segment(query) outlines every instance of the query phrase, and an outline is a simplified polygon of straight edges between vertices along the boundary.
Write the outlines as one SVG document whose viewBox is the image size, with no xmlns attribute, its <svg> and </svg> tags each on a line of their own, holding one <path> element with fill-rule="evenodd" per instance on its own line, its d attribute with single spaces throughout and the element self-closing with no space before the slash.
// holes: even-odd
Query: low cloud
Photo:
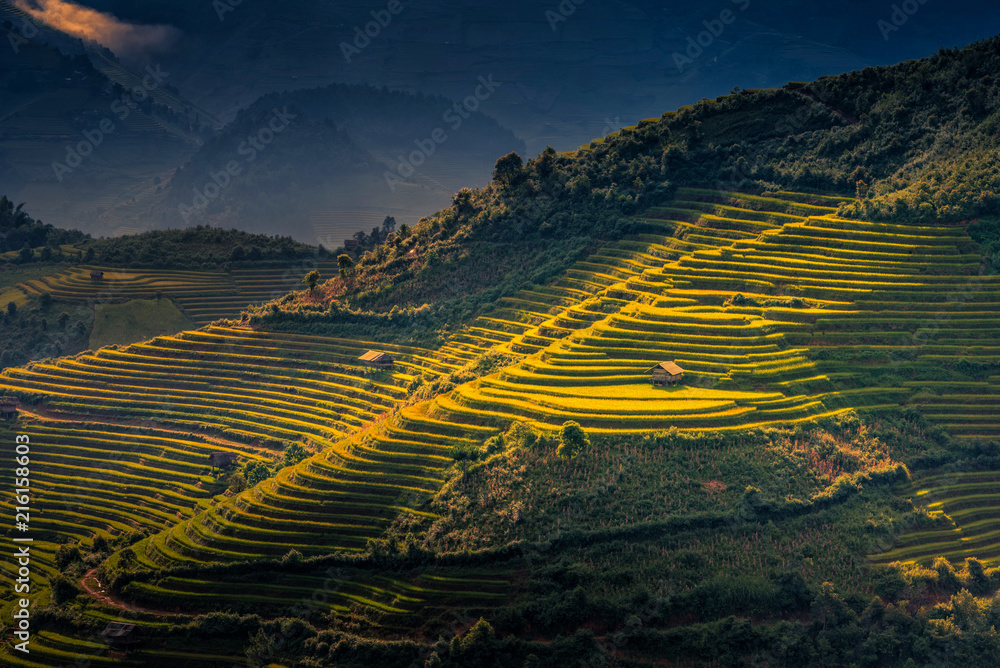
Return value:
<svg viewBox="0 0 1000 668">
<path fill-rule="evenodd" d="M 151 53 L 159 53 L 170 49 L 181 35 L 178 29 L 168 25 L 142 25 L 125 22 L 112 15 L 61 0 L 15 0 L 15 5 L 39 21 L 72 36 L 101 43 L 119 56 L 136 56 Z"/>
</svg>

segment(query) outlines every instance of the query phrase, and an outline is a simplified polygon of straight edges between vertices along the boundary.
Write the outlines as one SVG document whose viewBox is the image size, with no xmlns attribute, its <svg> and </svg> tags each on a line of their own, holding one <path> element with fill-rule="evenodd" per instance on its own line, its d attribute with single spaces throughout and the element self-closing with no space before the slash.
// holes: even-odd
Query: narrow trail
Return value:
<svg viewBox="0 0 1000 668">
<path fill-rule="evenodd" d="M 87 572 L 81 579 L 80 584 L 89 596 L 105 604 L 129 614 L 141 613 L 158 617 L 181 617 L 192 618 L 198 616 L 193 613 L 188 613 L 151 608 L 130 604 L 109 593 L 96 577 L 97 567 Z"/>
</svg>

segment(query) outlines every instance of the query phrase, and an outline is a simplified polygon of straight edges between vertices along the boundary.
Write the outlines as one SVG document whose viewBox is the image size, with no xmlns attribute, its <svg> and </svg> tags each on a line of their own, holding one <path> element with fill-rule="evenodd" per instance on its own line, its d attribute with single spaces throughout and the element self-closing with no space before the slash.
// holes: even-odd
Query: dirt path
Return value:
<svg viewBox="0 0 1000 668">
<path fill-rule="evenodd" d="M 97 567 L 87 572 L 79 582 L 88 595 L 101 602 L 129 614 L 141 613 L 158 617 L 173 617 L 178 616 L 190 618 L 197 616 L 196 614 L 163 610 L 129 604 L 109 593 L 96 577 Z"/>
</svg>

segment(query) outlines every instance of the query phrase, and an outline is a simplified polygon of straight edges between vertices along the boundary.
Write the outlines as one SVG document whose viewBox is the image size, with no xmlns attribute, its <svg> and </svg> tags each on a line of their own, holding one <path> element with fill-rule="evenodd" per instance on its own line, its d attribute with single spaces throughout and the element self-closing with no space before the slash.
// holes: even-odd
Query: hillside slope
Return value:
<svg viewBox="0 0 1000 668">
<path fill-rule="evenodd" d="M 38 527 L 50 538 L 37 546 L 43 556 L 67 538 L 89 552 L 104 554 L 93 536 L 131 536 L 105 569 L 128 599 L 152 610 L 175 606 L 198 611 L 260 605 L 223 571 L 204 570 L 207 562 L 276 564 L 291 549 L 309 559 L 362 553 L 350 585 L 326 601 L 323 610 L 388 619 L 422 618 L 445 600 L 465 610 L 483 610 L 483 593 L 511 586 L 511 576 L 490 569 L 475 576 L 502 588 L 458 596 L 418 584 L 416 570 L 394 575 L 389 590 L 372 582 L 365 565 L 387 529 L 430 556 L 456 549 L 504 548 L 511 540 L 561 534 L 560 522 L 596 532 L 605 524 L 577 506 L 519 521 L 533 502 L 552 503 L 509 480 L 494 490 L 505 510 L 493 519 L 454 513 L 456 486 L 519 456 L 517 429 L 532 431 L 542 458 L 565 420 L 576 420 L 593 440 L 662 437 L 667 433 L 733 432 L 735 439 L 796 422 L 823 424 L 856 408 L 871 412 L 918 401 L 929 418 L 968 437 L 995 434 L 1000 425 L 980 419 L 965 432 L 932 405 L 960 403 L 979 372 L 965 357 L 974 352 L 991 355 L 975 337 L 996 327 L 995 279 L 968 272 L 980 267 L 981 257 L 956 250 L 967 237 L 955 226 L 912 228 L 839 219 L 823 197 L 783 192 L 760 196 L 682 188 L 670 205 L 650 209 L 634 221 L 648 232 L 621 240 L 578 262 L 554 281 L 507 300 L 436 351 L 320 336 L 217 327 L 3 372 L 0 387 L 21 396 L 34 420 L 26 432 L 60 451 L 60 461 L 38 469 L 52 487 L 77 456 L 94 456 L 83 433 L 112 429 L 121 449 L 105 461 L 92 461 L 103 486 L 125 484 L 119 468 L 157 471 L 150 488 L 196 505 L 169 518 L 142 511 L 121 527 L 87 501 L 88 487 L 61 498 L 74 510 L 63 519 L 50 492 L 40 491 L 37 504 L 52 511 Z M 851 495 L 823 497 L 825 486 L 847 485 L 835 474 L 860 475 L 884 495 L 903 470 L 880 445 L 859 435 L 864 445 L 838 445 L 835 456 L 816 443 L 814 458 L 771 465 L 807 467 L 795 475 L 820 476 L 804 487 L 819 505 L 847 503 Z M 916 295 L 929 307 L 965 285 L 980 311 L 947 318 L 933 334 L 922 328 L 928 314 L 907 311 Z M 916 333 L 929 339 L 888 366 L 881 358 L 884 334 L 863 334 L 866 322 L 898 319 L 897 340 Z M 222 447 L 239 454 L 251 489 L 241 492 L 233 479 L 207 469 L 204 452 Z M 190 481 L 178 478 L 166 452 L 146 452 L 151 438 L 167 442 L 185 433 Z M 688 370 L 684 387 L 650 388 L 646 368 L 671 358 Z M 669 495 L 614 523 L 620 530 L 669 519 Z M 399 360 L 396 370 L 369 375 L 354 359 L 368 347 L 391 351 Z M 800 574 L 808 584 L 835 575 L 834 561 L 816 571 L 804 567 Z M 734 477 L 701 479 L 725 499 Z M 400 597 L 407 587 L 420 587 L 423 604 Z M 755 564 L 735 560 L 730 572 L 751 574 Z M 304 446 L 304 460 L 289 459 L 293 442 Z M 603 446 L 579 457 L 603 462 Z M 266 477 L 255 485 L 255 462 L 263 463 Z M 836 550 L 855 550 L 846 533 Z M 523 467 L 517 475 L 537 476 L 541 471 Z M 759 484 L 781 486 L 760 472 Z M 44 556 L 48 577 L 59 569 Z M 309 586 L 293 577 L 288 587 Z M 627 495 L 649 491 L 637 485 Z"/>
<path fill-rule="evenodd" d="M 142 620 L 151 639 L 136 660 L 162 666 L 183 658 L 213 666 L 243 656 L 324 665 L 498 665 L 659 664 L 890 665 L 967 663 L 996 651 L 994 595 L 1000 588 L 996 523 L 989 509 L 1000 465 L 996 338 L 1000 279 L 993 272 L 993 224 L 991 129 L 999 114 L 995 71 L 1000 39 L 923 60 L 774 90 L 742 92 L 643 123 L 564 156 L 548 150 L 526 164 L 505 155 L 488 187 L 459 191 L 449 208 L 371 242 L 330 281 L 245 310 L 239 321 L 2 371 L 0 389 L 23 400 L 22 430 L 55 454 L 37 465 L 39 582 L 57 612 L 28 667 L 57 663 L 110 617 Z M 667 360 L 686 369 L 680 386 L 651 387 L 648 369 Z M 984 149 L 952 172 L 950 136 Z M 397 358 L 392 370 L 372 370 L 356 359 L 367 350 L 382 350 Z M 74 599 L 81 582 L 108 588 L 115 602 Z M 238 469 L 219 471 L 208 463 L 210 451 L 235 453 Z M 93 483 L 73 486 L 68 476 L 85 464 Z M 981 89 L 980 107 L 967 104 L 965 89 Z M 116 513 L 94 501 L 106 489 Z"/>
</svg>

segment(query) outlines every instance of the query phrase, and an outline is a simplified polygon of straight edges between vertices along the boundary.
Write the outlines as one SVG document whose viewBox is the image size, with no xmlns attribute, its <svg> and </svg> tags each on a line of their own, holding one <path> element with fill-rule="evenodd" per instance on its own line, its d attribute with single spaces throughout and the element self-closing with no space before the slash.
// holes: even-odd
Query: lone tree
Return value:
<svg viewBox="0 0 1000 668">
<path fill-rule="evenodd" d="M 493 174 L 493 180 L 505 189 L 509 189 L 518 184 L 524 175 L 523 170 L 523 161 L 520 155 L 515 152 L 511 152 L 503 156 L 497 160 Z"/>
<path fill-rule="evenodd" d="M 354 266 L 354 261 L 348 254 L 340 254 L 337 259 L 339 270 L 341 277 L 345 277 Z"/>
<path fill-rule="evenodd" d="M 270 477 L 271 472 L 267 465 L 261 462 L 249 462 L 245 468 L 244 475 L 246 479 L 247 485 L 251 487 L 256 485 Z"/>
<path fill-rule="evenodd" d="M 283 458 L 283 466 L 293 466 L 298 463 L 307 458 L 309 455 L 308 451 L 303 447 L 301 443 L 293 442 L 286 447 Z"/>
<path fill-rule="evenodd" d="M 562 458 L 570 458 L 574 457 L 586 448 L 590 446 L 590 442 L 582 428 L 576 421 L 565 421 L 562 427 L 560 438 L 560 444 L 557 450 L 557 455 Z"/>
<path fill-rule="evenodd" d="M 308 284 L 310 292 L 314 292 L 319 281 L 321 276 L 319 270 L 312 270 L 304 277 L 302 282 Z"/>
<path fill-rule="evenodd" d="M 387 215 L 384 220 L 382 224 L 382 230 L 383 236 L 387 236 L 391 233 L 395 231 L 396 221 L 394 217 L 390 215 Z"/>
</svg>

